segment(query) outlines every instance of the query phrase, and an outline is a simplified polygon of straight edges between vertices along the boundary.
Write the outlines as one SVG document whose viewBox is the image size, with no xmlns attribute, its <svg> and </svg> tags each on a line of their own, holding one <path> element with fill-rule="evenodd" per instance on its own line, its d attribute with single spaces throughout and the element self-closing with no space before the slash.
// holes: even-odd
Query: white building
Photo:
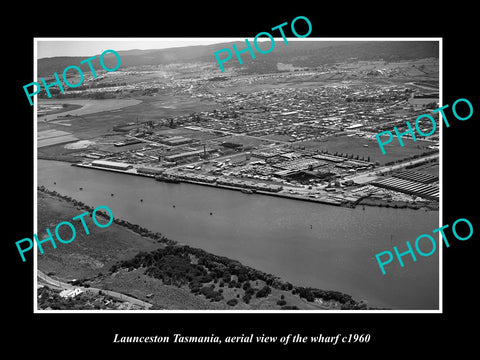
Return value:
<svg viewBox="0 0 480 360">
<path fill-rule="evenodd" d="M 74 288 L 76 289 L 66 289 L 61 292 L 60 293 L 59 295 L 64 298 L 73 298 L 78 295 L 84 292 L 79 288 Z"/>
</svg>

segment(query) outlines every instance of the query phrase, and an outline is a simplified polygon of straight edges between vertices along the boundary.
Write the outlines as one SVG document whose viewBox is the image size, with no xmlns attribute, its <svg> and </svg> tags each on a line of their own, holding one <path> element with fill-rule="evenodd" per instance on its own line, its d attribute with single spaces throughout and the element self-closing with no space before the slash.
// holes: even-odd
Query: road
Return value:
<svg viewBox="0 0 480 360">
<path fill-rule="evenodd" d="M 45 274 L 39 270 L 37 270 L 37 277 L 44 282 L 53 286 L 57 288 L 64 289 L 70 289 L 79 288 L 83 291 L 93 293 L 98 295 L 101 290 L 102 294 L 108 295 L 121 301 L 126 301 L 143 308 L 148 309 L 154 305 L 151 304 L 132 297 L 116 292 L 96 288 L 88 287 L 76 286 L 53 279 Z"/>
</svg>

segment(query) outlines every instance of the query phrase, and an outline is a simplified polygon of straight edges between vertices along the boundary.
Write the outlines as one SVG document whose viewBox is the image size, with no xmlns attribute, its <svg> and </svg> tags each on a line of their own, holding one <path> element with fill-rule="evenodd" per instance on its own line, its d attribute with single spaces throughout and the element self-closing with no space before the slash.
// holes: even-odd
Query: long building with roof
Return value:
<svg viewBox="0 0 480 360">
<path fill-rule="evenodd" d="M 382 180 L 372 182 L 371 184 L 379 187 L 421 197 L 433 200 L 439 200 L 439 187 L 436 185 L 425 184 L 417 182 L 402 179 L 395 177 L 390 177 Z"/>
<path fill-rule="evenodd" d="M 392 175 L 394 177 L 406 180 L 423 183 L 426 184 L 432 183 L 436 181 L 438 181 L 439 177 L 431 174 L 415 171 L 411 171 L 407 170 L 405 171 L 399 172 Z"/>
</svg>

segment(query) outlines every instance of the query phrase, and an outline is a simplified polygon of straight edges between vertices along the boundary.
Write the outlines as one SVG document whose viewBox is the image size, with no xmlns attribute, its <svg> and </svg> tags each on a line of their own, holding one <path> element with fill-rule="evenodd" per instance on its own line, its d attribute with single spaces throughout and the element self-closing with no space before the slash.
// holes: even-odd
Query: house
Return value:
<svg viewBox="0 0 480 360">
<path fill-rule="evenodd" d="M 64 298 L 73 298 L 78 295 L 84 292 L 79 288 L 74 288 L 76 289 L 66 289 L 61 292 L 60 293 L 59 295 Z"/>
</svg>

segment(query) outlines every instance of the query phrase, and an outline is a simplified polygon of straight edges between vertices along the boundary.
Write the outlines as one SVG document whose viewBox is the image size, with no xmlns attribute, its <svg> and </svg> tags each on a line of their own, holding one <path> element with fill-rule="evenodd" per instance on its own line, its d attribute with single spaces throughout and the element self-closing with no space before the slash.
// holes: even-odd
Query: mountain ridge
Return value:
<svg viewBox="0 0 480 360">
<path fill-rule="evenodd" d="M 396 61 L 426 58 L 439 58 L 439 41 L 305 41 L 298 41 L 290 40 L 287 45 L 279 38 L 275 43 L 274 49 L 269 54 L 262 54 L 255 51 L 255 60 L 248 52 L 240 54 L 244 65 L 239 64 L 232 47 L 234 43 L 239 51 L 247 48 L 245 42 L 239 41 L 228 42 L 209 45 L 200 45 L 162 49 L 151 49 L 141 50 L 137 49 L 117 51 L 121 59 L 123 68 L 132 66 L 163 65 L 178 63 L 189 63 L 193 62 L 210 63 L 217 65 L 214 52 L 227 48 L 231 51 L 232 55 L 231 59 L 223 64 L 225 68 L 243 66 L 242 71 L 256 73 L 273 72 L 277 71 L 277 62 L 292 63 L 300 67 L 311 67 L 352 60 L 373 60 Z M 88 64 L 79 65 L 81 61 L 89 57 L 73 57 L 63 56 L 38 59 L 38 77 L 45 77 L 52 76 L 54 72 L 61 73 L 66 66 L 75 65 L 89 72 Z M 117 64 L 115 57 L 110 54 L 105 56 L 104 60 L 106 67 L 113 67 Z M 259 43 L 260 47 L 265 50 L 268 46 L 263 46 Z M 253 41 L 248 41 L 254 50 Z"/>
</svg>

